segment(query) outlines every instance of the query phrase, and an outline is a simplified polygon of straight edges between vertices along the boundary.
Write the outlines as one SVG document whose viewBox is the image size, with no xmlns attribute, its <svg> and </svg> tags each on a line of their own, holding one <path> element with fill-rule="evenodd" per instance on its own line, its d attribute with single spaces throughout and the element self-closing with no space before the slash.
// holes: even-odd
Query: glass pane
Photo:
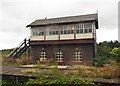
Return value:
<svg viewBox="0 0 120 86">
<path fill-rule="evenodd" d="M 53 35 L 55 35 L 55 31 L 53 31 Z"/>
<path fill-rule="evenodd" d="M 61 31 L 61 34 L 63 34 L 63 31 Z"/>
<path fill-rule="evenodd" d="M 76 33 L 79 33 L 79 29 L 78 30 L 77 28 Z"/>
<path fill-rule="evenodd" d="M 56 36 L 58 33 L 58 31 L 56 31 Z"/>
<path fill-rule="evenodd" d="M 68 30 L 68 34 L 70 34 L 70 30 Z"/>
<path fill-rule="evenodd" d="M 67 32 L 68 31 L 64 30 L 64 34 L 67 34 Z"/>
<path fill-rule="evenodd" d="M 80 29 L 80 33 L 83 33 L 83 29 Z"/>
<path fill-rule="evenodd" d="M 88 33 L 88 29 L 85 29 L 85 33 Z"/>
<path fill-rule="evenodd" d="M 92 31 L 92 29 L 89 29 L 90 34 Z"/>
<path fill-rule="evenodd" d="M 44 35 L 44 32 L 41 32 L 41 35 Z"/>
<path fill-rule="evenodd" d="M 75 33 L 74 32 L 74 30 L 71 30 L 71 34 Z"/>
</svg>

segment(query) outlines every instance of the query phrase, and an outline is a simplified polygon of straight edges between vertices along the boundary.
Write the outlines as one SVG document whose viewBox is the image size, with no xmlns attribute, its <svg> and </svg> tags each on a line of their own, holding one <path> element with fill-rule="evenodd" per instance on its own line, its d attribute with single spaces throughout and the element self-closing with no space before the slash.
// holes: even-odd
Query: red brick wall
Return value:
<svg viewBox="0 0 120 86">
<path fill-rule="evenodd" d="M 47 60 L 55 60 L 55 52 L 60 51 L 60 50 L 63 51 L 63 63 L 61 64 L 65 65 L 78 64 L 78 63 L 76 63 L 73 61 L 74 55 L 75 50 L 76 52 L 76 48 L 80 51 L 82 52 L 82 58 L 83 56 L 82 63 L 79 63 L 79 64 L 90 64 L 90 62 L 94 56 L 95 53 L 93 52 L 95 52 L 94 47 L 94 43 L 88 43 L 90 44 L 85 43 L 81 44 L 58 44 L 54 45 L 56 44 L 51 45 L 53 44 L 46 45 L 42 44 L 44 45 L 31 45 L 31 50 L 30 48 L 31 52 L 31 56 L 34 62 L 38 60 L 39 58 L 40 52 L 42 49 L 43 47 L 47 54 Z"/>
</svg>

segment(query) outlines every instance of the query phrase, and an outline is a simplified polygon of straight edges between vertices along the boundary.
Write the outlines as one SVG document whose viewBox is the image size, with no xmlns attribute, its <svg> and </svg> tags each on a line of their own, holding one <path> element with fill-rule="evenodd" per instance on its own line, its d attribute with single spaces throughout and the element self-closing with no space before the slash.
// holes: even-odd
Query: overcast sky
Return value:
<svg viewBox="0 0 120 86">
<path fill-rule="evenodd" d="M 98 43 L 104 41 L 118 40 L 118 0 L 1 0 L 0 3 L 0 49 L 6 49 L 16 47 L 24 38 L 28 38 L 30 36 L 30 32 L 29 28 L 26 28 L 26 25 L 30 24 L 32 22 L 37 19 L 42 19 L 46 17 L 49 18 L 61 17 L 68 16 L 72 16 L 85 14 L 96 13 L 98 10 L 99 24 L 99 29 L 97 29 L 97 41 Z"/>
</svg>

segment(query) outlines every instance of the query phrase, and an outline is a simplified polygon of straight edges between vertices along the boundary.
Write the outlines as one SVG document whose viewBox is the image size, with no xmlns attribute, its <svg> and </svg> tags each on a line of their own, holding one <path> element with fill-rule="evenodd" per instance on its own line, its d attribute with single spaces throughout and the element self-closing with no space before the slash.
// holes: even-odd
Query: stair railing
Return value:
<svg viewBox="0 0 120 86">
<path fill-rule="evenodd" d="M 25 50 L 29 47 L 30 39 L 26 40 L 24 40 L 24 44 L 17 50 L 14 56 L 14 57 L 18 57 L 19 56 L 25 51 L 27 51 Z"/>
<path fill-rule="evenodd" d="M 14 56 L 19 52 L 20 52 L 21 49 L 27 46 L 29 46 L 30 39 L 26 40 L 28 39 L 24 39 L 12 52 L 7 56 L 10 57 Z"/>
</svg>

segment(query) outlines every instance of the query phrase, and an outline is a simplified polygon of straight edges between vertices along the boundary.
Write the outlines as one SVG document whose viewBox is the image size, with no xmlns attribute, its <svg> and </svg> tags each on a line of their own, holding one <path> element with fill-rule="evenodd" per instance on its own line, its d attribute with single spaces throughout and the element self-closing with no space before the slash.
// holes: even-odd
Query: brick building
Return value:
<svg viewBox="0 0 120 86">
<path fill-rule="evenodd" d="M 67 65 L 74 64 L 90 64 L 90 63 L 95 56 L 95 52 L 96 38 L 96 29 L 98 29 L 98 17 L 97 13 L 92 14 L 82 15 L 76 16 L 72 16 L 56 18 L 52 18 L 48 19 L 46 18 L 37 20 L 26 26 L 29 27 L 30 27 L 31 34 L 30 39 L 30 54 L 32 58 L 32 62 L 33 60 L 34 62 L 38 60 L 41 62 L 46 62 L 52 60 L 56 61 L 59 64 Z"/>
</svg>

